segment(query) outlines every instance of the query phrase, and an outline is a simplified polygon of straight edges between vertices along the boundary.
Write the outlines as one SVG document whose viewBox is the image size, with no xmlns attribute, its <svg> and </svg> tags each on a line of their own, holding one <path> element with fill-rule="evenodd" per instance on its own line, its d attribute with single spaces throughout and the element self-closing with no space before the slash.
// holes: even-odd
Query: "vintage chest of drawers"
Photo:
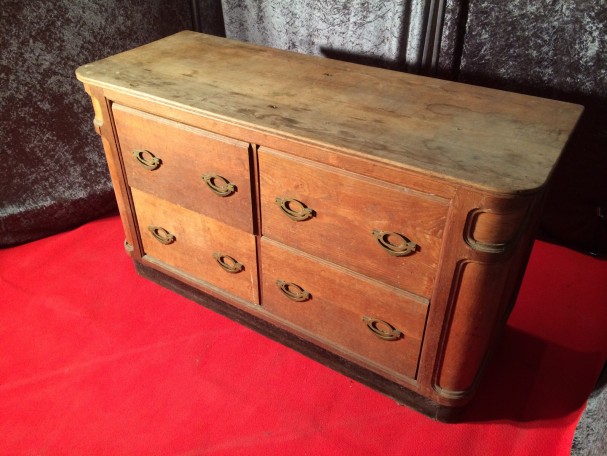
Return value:
<svg viewBox="0 0 607 456">
<path fill-rule="evenodd" d="M 140 273 L 296 349 L 435 418 L 445 419 L 451 410 L 471 400 L 483 367 L 515 300 L 530 250 L 546 183 L 581 112 L 580 106 L 281 51 L 191 32 L 184 32 L 80 68 L 76 72 L 94 102 L 95 127 L 102 138 L 126 235 L 125 245 Z"/>
</svg>

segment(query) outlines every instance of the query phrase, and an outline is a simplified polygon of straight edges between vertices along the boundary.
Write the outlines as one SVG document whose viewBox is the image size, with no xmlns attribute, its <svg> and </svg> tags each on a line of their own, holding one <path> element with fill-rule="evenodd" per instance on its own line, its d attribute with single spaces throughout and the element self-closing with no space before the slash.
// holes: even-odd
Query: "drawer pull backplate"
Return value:
<svg viewBox="0 0 607 456">
<path fill-rule="evenodd" d="M 365 315 L 362 319 L 366 324 L 369 330 L 377 337 L 383 340 L 390 341 L 398 340 L 403 337 L 403 333 L 392 326 L 392 325 L 385 321 L 380 319 L 374 318 Z"/>
<path fill-rule="evenodd" d="M 236 186 L 228 181 L 228 180 L 221 176 L 216 174 L 205 174 L 201 177 L 213 193 L 221 197 L 226 197 L 232 195 L 236 190 Z"/>
<path fill-rule="evenodd" d="M 161 165 L 162 161 L 151 152 L 147 150 L 136 150 L 132 152 L 132 153 L 140 165 L 149 170 L 153 170 L 157 169 Z"/>
<path fill-rule="evenodd" d="M 279 279 L 276 282 L 276 284 L 284 295 L 290 299 L 297 302 L 302 302 L 307 300 L 311 298 L 310 293 L 298 285 L 294 283 L 290 282 L 286 282 Z"/>
<path fill-rule="evenodd" d="M 165 229 L 159 226 L 149 225 L 148 229 L 157 241 L 165 245 L 171 244 L 176 241 L 176 237 Z"/>
<path fill-rule="evenodd" d="M 243 270 L 244 266 L 232 257 L 228 255 L 222 253 L 214 252 L 213 257 L 217 262 L 224 270 L 230 273 L 237 273 Z"/>
<path fill-rule="evenodd" d="M 275 202 L 280 208 L 283 213 L 292 220 L 297 221 L 303 221 L 308 219 L 314 216 L 314 211 L 303 203 L 295 199 L 289 198 L 284 198 L 276 197 Z"/>
<path fill-rule="evenodd" d="M 396 256 L 406 256 L 415 252 L 418 246 L 403 235 L 395 232 L 387 232 L 374 229 L 371 234 L 376 240 L 382 249 L 391 255 Z M 390 238 L 399 240 L 395 244 Z"/>
</svg>

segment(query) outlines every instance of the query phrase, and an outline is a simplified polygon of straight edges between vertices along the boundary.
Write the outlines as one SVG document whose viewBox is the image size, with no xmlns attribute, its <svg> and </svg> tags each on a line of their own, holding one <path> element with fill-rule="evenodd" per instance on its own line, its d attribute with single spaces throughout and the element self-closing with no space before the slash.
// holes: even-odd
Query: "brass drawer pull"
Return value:
<svg viewBox="0 0 607 456">
<path fill-rule="evenodd" d="M 148 229 L 152 234 L 156 240 L 165 245 L 171 244 L 176 241 L 176 237 L 165 229 L 161 227 L 157 226 L 149 225 Z"/>
<path fill-rule="evenodd" d="M 226 197 L 232 195 L 236 190 L 236 186 L 228 181 L 228 180 L 221 176 L 216 174 L 203 174 L 202 178 L 212 192 L 221 197 Z"/>
<path fill-rule="evenodd" d="M 398 340 L 405 335 L 402 332 L 396 329 L 390 324 L 383 320 L 367 316 L 363 316 L 363 320 L 366 324 L 369 329 L 374 335 L 383 340 L 390 341 Z"/>
<path fill-rule="evenodd" d="M 305 204 L 295 199 L 289 198 L 284 198 L 276 197 L 275 202 L 280 208 L 284 214 L 291 219 L 295 221 L 303 221 L 308 219 L 314 216 L 314 211 L 306 206 Z"/>
<path fill-rule="evenodd" d="M 228 255 L 222 253 L 214 252 L 213 257 L 222 268 L 226 271 L 230 273 L 237 273 L 243 270 L 244 266 L 232 257 Z"/>
<path fill-rule="evenodd" d="M 143 167 L 149 170 L 154 170 L 158 168 L 163 162 L 158 158 L 151 152 L 147 150 L 136 150 L 131 153 Z"/>
<path fill-rule="evenodd" d="M 387 232 L 374 229 L 371 233 L 382 249 L 391 255 L 396 256 L 406 256 L 415 252 L 418 246 L 403 235 L 395 232 Z M 398 238 L 398 243 L 391 242 L 389 238 Z"/>
<path fill-rule="evenodd" d="M 297 302 L 302 302 L 307 300 L 311 298 L 310 293 L 302 288 L 298 285 L 294 283 L 290 282 L 285 282 L 279 279 L 276 282 L 276 284 L 284 295 L 290 299 Z"/>
</svg>

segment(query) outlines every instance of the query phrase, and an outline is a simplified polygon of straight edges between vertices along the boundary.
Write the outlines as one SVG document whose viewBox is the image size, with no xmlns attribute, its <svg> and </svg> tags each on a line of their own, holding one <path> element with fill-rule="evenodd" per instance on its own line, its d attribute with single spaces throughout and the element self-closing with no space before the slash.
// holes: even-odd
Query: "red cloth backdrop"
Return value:
<svg viewBox="0 0 607 456">
<path fill-rule="evenodd" d="M 40 241 L 0 251 L 0 455 L 150 455 L 257 455 L 280 454 L 307 455 L 551 455 L 568 455 L 575 426 L 607 354 L 607 264 L 552 244 L 536 242 L 518 302 L 477 396 L 461 424 L 441 424 L 431 420 L 279 344 L 139 277 L 121 246 L 123 237 L 118 217 L 109 217 Z"/>
</svg>

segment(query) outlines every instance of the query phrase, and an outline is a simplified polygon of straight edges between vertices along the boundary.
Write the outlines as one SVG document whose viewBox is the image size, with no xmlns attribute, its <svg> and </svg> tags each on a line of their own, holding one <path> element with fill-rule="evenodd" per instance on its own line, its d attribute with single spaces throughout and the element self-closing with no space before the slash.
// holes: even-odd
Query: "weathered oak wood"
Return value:
<svg viewBox="0 0 607 456">
<path fill-rule="evenodd" d="M 140 112 L 114 103 L 113 112 L 128 184 L 164 199 L 170 200 L 182 206 L 208 215 L 243 230 L 253 233 L 253 221 L 251 209 L 251 186 L 250 179 L 248 143 L 233 140 Z M 205 182 L 202 176 L 218 176 L 215 186 L 224 188 L 227 182 L 234 186 L 227 196 L 218 196 Z M 144 161 L 152 156 L 159 160 L 158 168 L 152 170 L 145 168 L 133 154 L 139 150 Z"/>
<path fill-rule="evenodd" d="M 81 67 L 77 74 L 82 81 L 122 91 L 224 121 L 296 138 L 315 145 L 327 145 L 353 155 L 373 155 L 376 159 L 433 174 L 449 180 L 498 192 L 513 193 L 535 190 L 545 182 L 582 109 L 571 104 L 411 75 L 277 50 L 190 32 L 182 32 L 159 42 L 107 58 L 101 63 Z"/>
<path fill-rule="evenodd" d="M 185 32 L 77 69 L 77 75 L 92 96 L 96 130 L 101 134 L 128 242 L 126 247 L 140 273 L 289 345 L 439 420 L 472 399 L 485 365 L 514 304 L 530 252 L 547 182 L 582 108 L 575 105 L 311 57 L 189 32 Z"/>
<path fill-rule="evenodd" d="M 444 199 L 412 191 L 404 187 L 392 186 L 360 176 L 298 159 L 293 159 L 262 147 L 259 152 L 260 174 L 260 201 L 262 213 L 264 235 L 315 255 L 345 266 L 389 284 L 402 287 L 426 297 L 430 296 L 436 272 L 449 201 Z M 381 247 L 372 234 L 374 230 L 398 233 L 417 245 L 411 254 L 401 257 L 393 256 Z M 314 213 L 309 220 L 295 222 L 287 217 L 276 202 L 276 197 L 293 198 L 307 205 Z"/>
<path fill-rule="evenodd" d="M 428 301 L 351 273 L 346 269 L 317 259 L 262 237 L 261 248 L 263 271 L 264 308 L 294 325 L 296 330 L 306 338 L 326 343 L 343 356 L 363 364 L 376 363 L 378 367 L 415 379 L 427 313 Z M 401 333 L 392 340 L 383 340 L 369 329 L 363 317 L 374 318 L 388 324 Z M 294 301 L 283 293 L 276 280 L 293 283 L 309 292 L 309 298 L 301 302 Z M 389 327 L 381 322 L 377 325 L 380 331 L 389 331 Z"/>
<path fill-rule="evenodd" d="M 204 280 L 246 300 L 254 303 L 258 302 L 256 243 L 253 235 L 221 223 L 213 219 L 183 208 L 133 188 L 132 192 L 139 231 L 145 255 L 152 257 L 193 276 L 204 278 Z M 243 265 L 241 272 L 231 273 L 221 268 L 213 254 L 225 254 Z M 152 235 L 149 227 L 158 227 L 162 229 L 159 234 L 161 237 L 174 236 L 174 240 L 169 244 L 164 244 Z"/>
</svg>

